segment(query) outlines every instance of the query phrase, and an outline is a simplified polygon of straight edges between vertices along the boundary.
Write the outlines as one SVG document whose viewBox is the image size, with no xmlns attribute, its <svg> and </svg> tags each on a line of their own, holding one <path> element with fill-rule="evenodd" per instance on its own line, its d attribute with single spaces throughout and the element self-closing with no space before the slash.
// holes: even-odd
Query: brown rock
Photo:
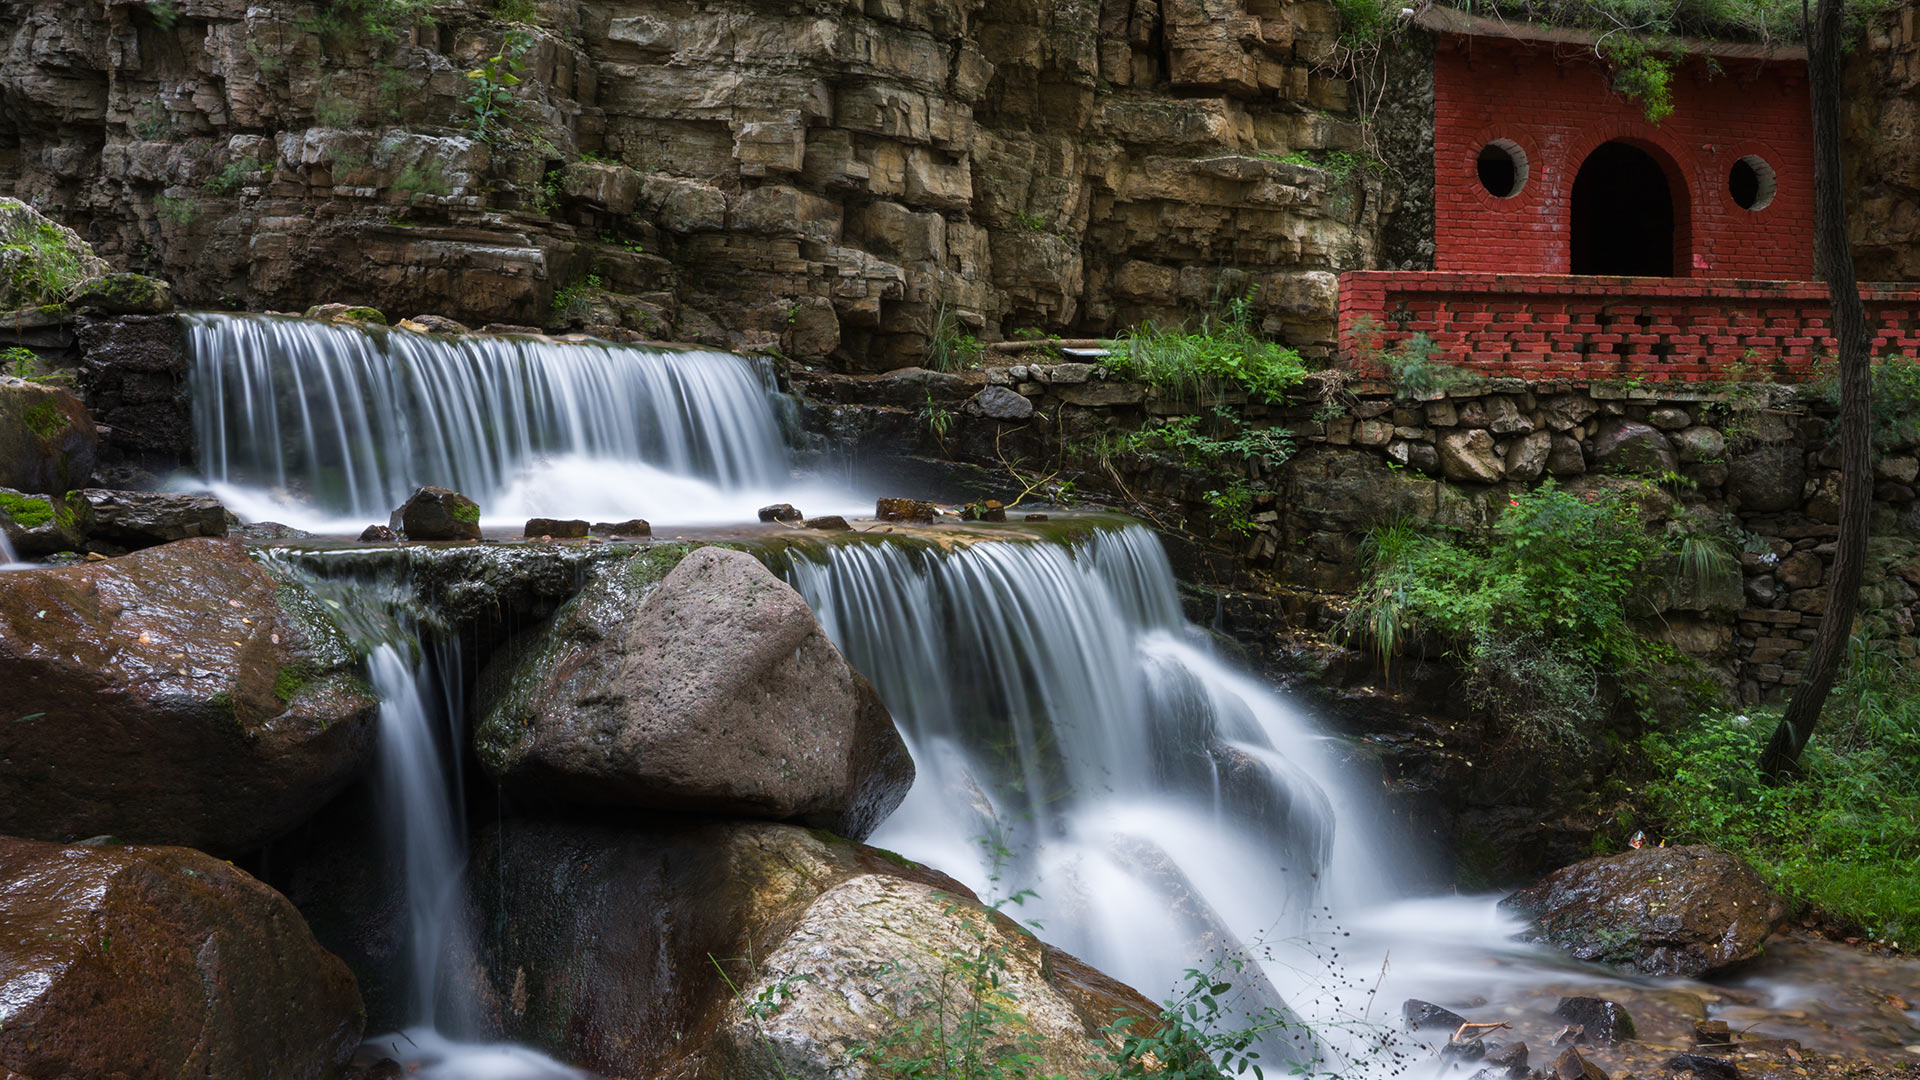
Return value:
<svg viewBox="0 0 1920 1080">
<path fill-rule="evenodd" d="M 506 787 L 526 796 L 577 802 L 796 820 L 860 839 L 898 805 L 913 777 L 912 761 L 877 695 L 831 644 L 801 597 L 749 554 L 702 546 L 666 571 L 671 552 L 650 552 L 602 571 L 590 589 L 558 612 L 545 632 L 517 647 L 487 673 L 489 706 L 475 736 L 482 762 Z M 633 580 L 659 574 L 657 588 Z"/>
<path fill-rule="evenodd" d="M 800 521 L 805 517 L 799 510 L 790 504 L 777 504 L 763 507 L 758 510 L 758 519 L 762 522 L 795 522 Z"/>
<path fill-rule="evenodd" d="M 477 540 L 481 538 L 480 509 L 472 500 L 457 492 L 442 487 L 426 486 L 416 490 L 401 507 L 394 511 L 388 526 L 411 540 L 429 541 L 440 540 Z"/>
<path fill-rule="evenodd" d="M 1820 557 L 1812 552 L 1797 551 L 1782 560 L 1775 571 L 1778 579 L 1790 589 L 1801 589 L 1810 588 L 1819 584 L 1824 574 L 1824 565 Z"/>
<path fill-rule="evenodd" d="M 371 747 L 376 702 L 361 679 L 351 648 L 310 596 L 291 582 L 276 581 L 233 540 L 195 539 L 156 547 L 106 562 L 0 574 L 0 685 L 6 686 L 6 769 L 0 769 L 0 833 L 58 840 L 109 834 L 131 840 L 183 844 L 224 853 L 246 852 L 311 815 L 357 773 Z"/>
<path fill-rule="evenodd" d="M 360 1038 L 363 1014 L 355 980 L 344 964 L 318 946 L 298 913 L 284 897 L 221 860 L 181 847 L 57 846 L 0 836 L 0 984 L 8 987 L 6 1023 L 0 1029 L 0 1073 L 10 1077 L 284 1077 L 290 1080 L 325 1080 L 347 1062 Z"/>
<path fill-rule="evenodd" d="M 1602 1067 L 1584 1058 L 1574 1047 L 1568 1047 L 1551 1065 L 1548 1074 L 1551 1080 L 1609 1080 L 1609 1075 Z"/>
<path fill-rule="evenodd" d="M 589 523 L 581 519 L 568 519 L 532 518 L 527 520 L 523 528 L 523 536 L 528 538 L 543 537 L 558 539 L 582 538 L 588 535 Z"/>
<path fill-rule="evenodd" d="M 876 518 L 881 521 L 926 524 L 934 523 L 939 515 L 939 508 L 931 502 L 902 498 L 880 498 L 876 505 Z"/>
<path fill-rule="evenodd" d="M 1501 905 L 1531 919 L 1534 936 L 1585 960 L 1609 963 L 1641 974 L 1697 976 L 1754 956 L 1776 923 L 1787 914 L 1783 903 L 1743 860 L 1702 844 L 1677 847 L 1649 848 L 1585 860 L 1554 872 L 1542 881 L 1503 900 Z"/>
<path fill-rule="evenodd" d="M 82 401 L 65 389 L 0 374 L 0 486 L 28 493 L 60 495 L 89 483 L 100 436 Z"/>
<path fill-rule="evenodd" d="M 1493 438 L 1486 430 L 1479 428 L 1465 428 L 1448 431 L 1441 436 L 1438 445 L 1440 467 L 1445 476 L 1452 480 L 1486 484 L 1498 483 L 1503 477 L 1503 465 L 1496 451 Z"/>
<path fill-rule="evenodd" d="M 1565 477 L 1583 475 L 1587 469 L 1584 452 L 1578 440 L 1566 435 L 1555 433 L 1546 465 L 1547 471 L 1555 477 Z"/>
<path fill-rule="evenodd" d="M 615 523 L 602 522 L 593 524 L 589 529 L 590 534 L 605 536 L 623 536 L 642 537 L 651 535 L 650 523 L 641 519 L 630 519 L 626 521 Z"/>
<path fill-rule="evenodd" d="M 366 527 L 358 538 L 361 543 L 371 543 L 384 542 L 389 543 L 398 541 L 399 537 L 392 528 L 386 525 L 374 524 Z"/>
<path fill-rule="evenodd" d="M 981 502 L 967 504 L 962 510 L 962 520 L 992 522 L 1005 522 L 1007 518 L 1005 507 L 999 500 L 988 499 Z"/>
<path fill-rule="evenodd" d="M 807 528 L 825 531 L 848 531 L 852 528 L 843 516 L 835 515 L 828 515 L 807 519 L 804 523 Z"/>
<path fill-rule="evenodd" d="M 85 503 L 83 527 L 91 539 L 103 540 L 132 550 L 197 537 L 223 537 L 229 534 L 228 513 L 222 504 L 211 495 L 98 489 L 90 488 L 79 491 L 79 498 Z"/>
<path fill-rule="evenodd" d="M 1603 469 L 1649 476 L 1657 476 L 1676 470 L 1678 462 L 1677 454 L 1668 439 L 1658 430 L 1648 424 L 1618 417 L 1603 422 L 1593 441 L 1594 464 Z"/>
</svg>

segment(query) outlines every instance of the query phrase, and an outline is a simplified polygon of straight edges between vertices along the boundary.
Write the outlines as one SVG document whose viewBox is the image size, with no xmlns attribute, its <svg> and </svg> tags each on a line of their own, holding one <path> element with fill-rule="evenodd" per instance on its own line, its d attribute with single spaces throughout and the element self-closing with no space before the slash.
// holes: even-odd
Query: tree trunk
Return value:
<svg viewBox="0 0 1920 1080">
<path fill-rule="evenodd" d="M 1842 0 L 1819 0 L 1808 36 L 1814 151 L 1815 241 L 1816 267 L 1828 281 L 1841 387 L 1840 438 L 1842 484 L 1839 531 L 1826 602 L 1804 676 L 1761 758 L 1761 771 L 1772 780 L 1794 771 L 1845 661 L 1863 572 L 1872 489 L 1871 454 L 1869 439 L 1871 377 L 1864 306 L 1859 293 L 1847 233 L 1841 152 L 1841 110 Z"/>
</svg>

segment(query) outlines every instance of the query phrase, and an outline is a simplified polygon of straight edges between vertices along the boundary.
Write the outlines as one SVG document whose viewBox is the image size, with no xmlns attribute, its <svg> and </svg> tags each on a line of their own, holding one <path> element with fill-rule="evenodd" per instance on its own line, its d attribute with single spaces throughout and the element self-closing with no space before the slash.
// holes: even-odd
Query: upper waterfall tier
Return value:
<svg viewBox="0 0 1920 1080">
<path fill-rule="evenodd" d="M 711 351 L 667 351 L 602 343 L 484 335 L 446 337 L 278 317 L 199 314 L 187 316 L 193 401 L 202 479 L 244 516 L 271 517 L 308 527 L 347 520 L 382 520 L 420 484 L 449 486 L 476 498 L 487 517 L 503 523 L 533 516 L 624 518 L 663 517 L 686 522 L 750 519 L 756 505 L 785 490 L 789 462 L 765 368 L 741 356 Z"/>
</svg>

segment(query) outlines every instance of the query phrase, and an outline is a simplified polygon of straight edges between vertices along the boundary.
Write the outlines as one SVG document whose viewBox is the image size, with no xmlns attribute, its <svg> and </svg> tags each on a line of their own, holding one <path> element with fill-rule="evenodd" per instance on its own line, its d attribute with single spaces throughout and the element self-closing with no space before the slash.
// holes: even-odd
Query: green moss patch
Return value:
<svg viewBox="0 0 1920 1080">
<path fill-rule="evenodd" d="M 468 502 L 453 505 L 449 513 L 455 520 L 469 524 L 478 524 L 482 512 L 477 504 Z"/>
<path fill-rule="evenodd" d="M 0 513 L 4 513 L 16 525 L 24 529 L 34 529 L 55 519 L 55 510 L 49 498 L 23 495 L 12 492 L 0 492 Z"/>
<path fill-rule="evenodd" d="M 70 424 L 67 415 L 56 400 L 46 400 L 27 409 L 23 414 L 23 421 L 30 431 L 43 440 L 50 440 L 62 432 Z"/>
</svg>

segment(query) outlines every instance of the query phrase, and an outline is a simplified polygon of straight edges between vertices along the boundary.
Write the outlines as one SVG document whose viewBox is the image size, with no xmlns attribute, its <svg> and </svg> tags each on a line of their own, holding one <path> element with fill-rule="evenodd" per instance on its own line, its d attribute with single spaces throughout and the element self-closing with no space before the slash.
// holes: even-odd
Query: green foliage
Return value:
<svg viewBox="0 0 1920 1080">
<path fill-rule="evenodd" d="M 583 313 L 587 308 L 593 293 L 603 288 L 604 282 L 598 275 L 588 274 L 554 293 L 550 310 L 555 316 L 568 317 Z"/>
<path fill-rule="evenodd" d="M 1014 211 L 1014 223 L 1021 229 L 1034 232 L 1050 232 L 1048 220 L 1045 216 L 1022 209 Z"/>
<path fill-rule="evenodd" d="M 431 24 L 433 0 L 332 0 L 317 29 L 335 36 L 356 31 L 379 43 L 390 43 L 397 40 L 408 27 L 418 24 Z"/>
<path fill-rule="evenodd" d="M 15 262 L 9 281 L 10 289 L 18 299 L 28 305 L 62 304 L 89 275 L 88 252 L 74 243 L 68 234 L 50 222 L 42 223 L 16 232 L 10 241 L 0 245 L 0 251 L 13 252 L 23 256 Z"/>
<path fill-rule="evenodd" d="M 1264 154 L 1260 156 L 1288 164 L 1325 170 L 1336 183 L 1342 183 L 1354 175 L 1366 176 L 1381 166 L 1377 159 L 1351 152 L 1335 150 L 1312 153 L 1305 151 L 1294 151 L 1282 156 Z"/>
<path fill-rule="evenodd" d="M 1526 743 L 1567 744 L 1602 719 L 1601 675 L 1618 676 L 1630 693 L 1643 692 L 1655 662 L 1668 654 L 1628 624 L 1628 599 L 1643 583 L 1648 565 L 1667 549 L 1644 525 L 1633 489 L 1591 491 L 1579 497 L 1549 482 L 1512 500 L 1487 537 L 1457 539 L 1427 534 L 1403 521 L 1370 532 L 1361 551 L 1368 574 L 1343 627 L 1388 660 L 1417 636 L 1430 635 L 1445 644 L 1467 672 L 1467 692 L 1474 703 L 1505 723 L 1513 736 Z"/>
<path fill-rule="evenodd" d="M 323 89 L 315 101 L 313 116 L 316 125 L 324 127 L 341 128 L 353 127 L 359 124 L 361 116 L 359 107 L 346 97 L 335 94 L 328 89 Z"/>
<path fill-rule="evenodd" d="M 537 0 L 493 0 L 491 7 L 494 16 L 501 21 L 532 26 L 539 25 L 539 11 Z"/>
<path fill-rule="evenodd" d="M 1252 327 L 1253 292 L 1229 300 L 1225 314 L 1203 316 L 1197 329 L 1161 328 L 1147 321 L 1122 334 L 1107 365 L 1123 377 L 1141 380 L 1169 392 L 1176 400 L 1199 401 L 1210 389 L 1233 388 L 1243 390 L 1253 398 L 1269 402 L 1284 402 L 1286 393 L 1303 379 L 1307 371 L 1297 352 L 1257 336 Z"/>
<path fill-rule="evenodd" d="M 19 346 L 11 346 L 0 351 L 0 365 L 4 365 L 8 374 L 18 378 L 30 378 L 37 369 L 38 356 L 32 350 Z"/>
<path fill-rule="evenodd" d="M 523 55 L 529 46 L 529 40 L 522 34 L 510 32 L 504 36 L 500 51 L 482 61 L 481 67 L 466 72 L 470 90 L 463 103 L 467 110 L 465 126 L 479 139 L 492 144 L 501 140 L 514 101 L 513 88 L 521 82 L 518 74 L 524 67 Z"/>
<path fill-rule="evenodd" d="M 392 185 L 393 189 L 410 198 L 418 194 L 441 196 L 448 194 L 451 189 L 441 162 L 437 160 L 430 160 L 423 163 L 410 164 L 403 169 Z"/>
<path fill-rule="evenodd" d="M 954 372 L 979 367 L 983 353 L 983 346 L 965 327 L 955 311 L 943 301 L 934 305 L 932 323 L 929 329 L 925 367 L 942 372 Z"/>
<path fill-rule="evenodd" d="M 1895 643 L 1854 636 L 1845 675 L 1826 703 L 1823 724 L 1802 756 L 1802 776 L 1787 784 L 1767 785 L 1756 767 L 1764 745 L 1778 721 L 1778 709 L 1700 716 L 1642 740 L 1660 778 L 1642 789 L 1644 808 L 1675 842 L 1708 842 L 1747 857 L 1783 895 L 1846 929 L 1910 948 L 1920 940 L 1920 666 Z"/>
<path fill-rule="evenodd" d="M 212 194 L 223 195 L 230 194 L 241 186 L 247 176 L 261 170 L 261 163 L 256 159 L 249 156 L 228 163 L 220 173 L 204 182 L 203 188 Z"/>
<path fill-rule="evenodd" d="M 1598 51 L 1613 70 L 1613 89 L 1627 98 L 1641 102 L 1646 119 L 1656 126 L 1672 113 L 1671 83 L 1673 66 L 1686 56 L 1684 50 L 1673 44 L 1666 51 L 1659 51 L 1645 39 L 1629 33 L 1617 33 L 1606 36 Z"/>
<path fill-rule="evenodd" d="M 145 7 L 156 26 L 163 30 L 169 30 L 178 22 L 179 12 L 176 6 L 169 0 L 149 0 Z"/>
<path fill-rule="evenodd" d="M 155 197 L 155 211 L 161 219 L 173 224 L 180 225 L 189 224 L 198 217 L 201 207 L 197 200 L 191 196 L 173 196 L 162 194 Z"/>
<path fill-rule="evenodd" d="M 1920 442 L 1920 359 L 1895 354 L 1872 361 L 1872 396 L 1870 404 L 1873 419 L 1871 438 L 1876 450 L 1887 451 Z M 1838 409 L 1841 400 L 1837 371 L 1832 364 L 1826 364 L 1814 390 L 1830 407 Z"/>
<path fill-rule="evenodd" d="M 1270 469 L 1286 461 L 1294 451 L 1290 433 L 1283 428 L 1247 426 L 1229 410 L 1217 407 L 1208 421 L 1197 415 L 1170 417 L 1127 434 L 1096 439 L 1090 450 L 1103 461 L 1130 454 L 1158 451 L 1174 456 L 1184 468 L 1196 471 L 1215 485 L 1202 494 L 1215 522 L 1230 531 L 1244 535 L 1255 529 L 1249 513 L 1257 496 L 1272 494 L 1270 489 L 1257 486 L 1245 475 L 1250 464 Z"/>
<path fill-rule="evenodd" d="M 174 123 L 171 115 L 159 98 L 148 100 L 140 110 L 133 124 L 134 131 L 143 139 L 151 141 L 161 139 L 172 131 Z"/>
<path fill-rule="evenodd" d="M 1394 387 L 1396 398 L 1403 401 L 1428 399 L 1441 394 L 1472 389 L 1485 382 L 1485 378 L 1478 373 L 1435 358 L 1441 353 L 1439 347 L 1425 333 L 1415 333 L 1390 349 L 1372 351 L 1363 356 L 1363 361 L 1378 364 Z M 1367 326 L 1355 330 L 1357 339 L 1366 340 L 1369 335 Z"/>
</svg>

